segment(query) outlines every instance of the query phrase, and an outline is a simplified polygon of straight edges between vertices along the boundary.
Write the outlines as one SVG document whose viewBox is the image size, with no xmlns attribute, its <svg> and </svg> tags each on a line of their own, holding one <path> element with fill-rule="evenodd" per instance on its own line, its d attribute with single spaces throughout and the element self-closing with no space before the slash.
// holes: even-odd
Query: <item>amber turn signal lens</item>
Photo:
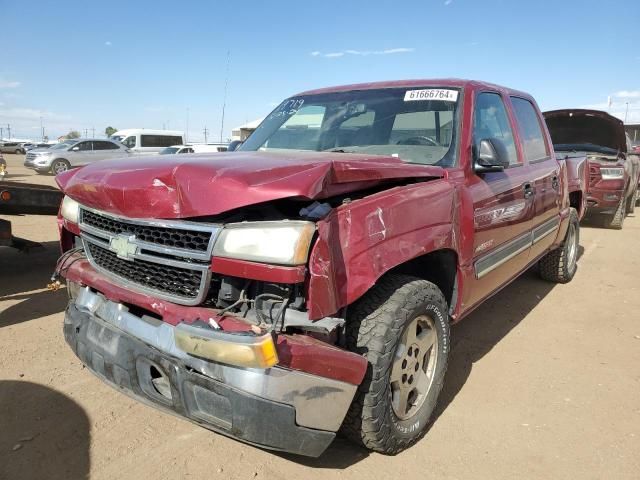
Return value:
<svg viewBox="0 0 640 480">
<path fill-rule="evenodd" d="M 225 364 L 249 368 L 268 368 L 278 364 L 278 358 L 274 340 L 270 333 L 258 336 L 241 334 L 232 334 L 199 328 L 184 324 L 179 324 L 174 331 L 176 346 L 188 354 Z"/>
</svg>

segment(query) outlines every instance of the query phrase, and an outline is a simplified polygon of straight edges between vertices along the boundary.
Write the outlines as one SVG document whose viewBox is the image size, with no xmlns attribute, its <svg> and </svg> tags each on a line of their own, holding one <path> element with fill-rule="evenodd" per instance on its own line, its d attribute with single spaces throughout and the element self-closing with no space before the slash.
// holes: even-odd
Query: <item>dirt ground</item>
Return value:
<svg viewBox="0 0 640 480">
<path fill-rule="evenodd" d="M 433 425 L 424 440 L 396 457 L 368 453 L 338 439 L 320 459 L 308 459 L 264 451 L 218 435 L 138 403 L 104 385 L 84 369 L 63 341 L 62 328 L 66 292 L 49 293 L 45 288 L 57 257 L 55 219 L 50 217 L 13 217 L 14 233 L 44 243 L 44 250 L 27 254 L 0 248 L 0 479 L 93 479 L 260 478 L 275 479 L 377 478 L 500 479 L 504 478 L 575 479 L 640 479 L 640 212 L 628 219 L 622 232 L 586 226 L 581 230 L 582 255 L 574 282 L 556 286 L 541 281 L 530 271 L 453 328 L 450 367 Z M 21 168 L 22 156 L 7 155 L 10 175 L 8 179 L 53 184 L 53 177 L 36 175 Z"/>
</svg>

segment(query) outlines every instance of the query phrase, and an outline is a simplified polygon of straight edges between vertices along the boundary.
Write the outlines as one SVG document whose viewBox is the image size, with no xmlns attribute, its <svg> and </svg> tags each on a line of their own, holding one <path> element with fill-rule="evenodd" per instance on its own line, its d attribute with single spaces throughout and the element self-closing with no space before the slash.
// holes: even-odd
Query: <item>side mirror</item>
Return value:
<svg viewBox="0 0 640 480">
<path fill-rule="evenodd" d="M 478 147 L 474 147 L 473 151 L 474 167 L 474 171 L 478 174 L 493 172 L 501 172 L 509 166 L 507 151 L 504 145 L 497 138 L 481 139 Z"/>
<path fill-rule="evenodd" d="M 80 149 L 80 148 L 76 146 L 77 147 L 74 147 L 70 150 L 73 151 L 79 151 Z"/>
<path fill-rule="evenodd" d="M 243 142 L 238 140 L 237 140 L 230 142 L 227 148 L 227 151 L 230 152 L 237 150 L 238 147 L 243 144 Z"/>
</svg>

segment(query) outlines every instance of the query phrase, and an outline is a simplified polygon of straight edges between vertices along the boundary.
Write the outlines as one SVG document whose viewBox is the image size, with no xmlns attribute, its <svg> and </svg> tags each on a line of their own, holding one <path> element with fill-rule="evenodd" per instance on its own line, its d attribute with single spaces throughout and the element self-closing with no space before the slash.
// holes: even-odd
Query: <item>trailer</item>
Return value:
<svg viewBox="0 0 640 480">
<path fill-rule="evenodd" d="M 0 185 L 0 215 L 56 215 L 63 197 L 62 191 L 54 187 L 26 183 L 2 181 Z M 40 246 L 39 243 L 18 237 L 13 236 L 10 220 L 0 219 L 0 246 L 8 246 L 24 251 Z"/>
</svg>

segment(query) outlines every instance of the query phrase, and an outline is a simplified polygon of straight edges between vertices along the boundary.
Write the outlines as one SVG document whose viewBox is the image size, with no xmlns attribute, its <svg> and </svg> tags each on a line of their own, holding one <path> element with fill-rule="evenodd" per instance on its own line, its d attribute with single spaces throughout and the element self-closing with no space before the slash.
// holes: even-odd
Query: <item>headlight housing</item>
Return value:
<svg viewBox="0 0 640 480">
<path fill-rule="evenodd" d="M 62 217 L 68 221 L 77 224 L 79 220 L 79 210 L 80 206 L 78 202 L 67 196 L 65 196 L 62 202 L 60 212 Z"/>
<path fill-rule="evenodd" d="M 304 265 L 307 260 L 310 246 L 315 230 L 315 224 L 307 221 L 274 221 L 272 222 L 247 222 L 225 225 L 216 242 L 213 251 L 214 256 L 239 259 L 264 263 L 292 266 Z"/>
<path fill-rule="evenodd" d="M 613 168 L 607 167 L 609 168 L 601 168 L 600 170 L 601 176 L 603 180 L 615 180 L 624 178 L 624 168 Z"/>
</svg>

